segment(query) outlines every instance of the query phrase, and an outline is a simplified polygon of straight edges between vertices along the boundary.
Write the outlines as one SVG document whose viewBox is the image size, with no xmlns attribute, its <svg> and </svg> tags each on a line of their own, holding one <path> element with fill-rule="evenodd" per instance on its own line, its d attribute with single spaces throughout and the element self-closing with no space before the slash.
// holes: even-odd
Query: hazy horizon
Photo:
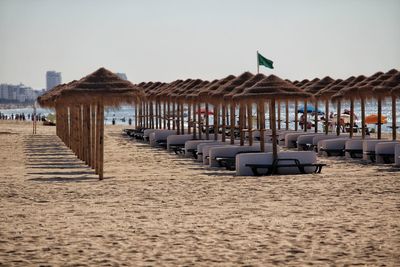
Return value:
<svg viewBox="0 0 400 267">
<path fill-rule="evenodd" d="M 186 78 L 198 78 L 210 80 L 224 77 L 230 74 L 238 75 L 245 71 L 256 72 L 256 50 L 275 62 L 273 71 L 260 66 L 260 71 L 265 74 L 272 73 L 290 80 L 329 76 L 336 78 L 345 78 L 352 75 L 370 75 L 378 71 L 387 71 L 393 68 L 400 69 L 400 1 L 392 0 L 351 0 L 347 1 L 309 0 L 302 1 L 286 0 L 277 2 L 256 0 L 245 1 L 209 0 L 199 1 L 183 0 L 161 1 L 107 1 L 103 0 L 63 1 L 38 0 L 34 1 L 14 0 L 0 0 L 0 83 L 23 83 L 36 89 L 45 88 L 45 72 L 52 69 L 62 73 L 63 83 L 80 78 L 103 66 L 113 71 L 126 73 L 130 81 L 137 83 L 144 81 L 169 81 Z"/>
</svg>

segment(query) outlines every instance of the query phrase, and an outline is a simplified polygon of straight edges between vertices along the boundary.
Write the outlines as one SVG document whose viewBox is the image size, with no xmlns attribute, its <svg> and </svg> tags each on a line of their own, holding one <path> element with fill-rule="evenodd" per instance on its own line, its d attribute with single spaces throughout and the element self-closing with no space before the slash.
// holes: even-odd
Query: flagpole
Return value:
<svg viewBox="0 0 400 267">
<path fill-rule="evenodd" d="M 257 50 L 256 54 L 257 52 L 257 74 L 259 74 L 259 63 L 258 50 Z"/>
</svg>

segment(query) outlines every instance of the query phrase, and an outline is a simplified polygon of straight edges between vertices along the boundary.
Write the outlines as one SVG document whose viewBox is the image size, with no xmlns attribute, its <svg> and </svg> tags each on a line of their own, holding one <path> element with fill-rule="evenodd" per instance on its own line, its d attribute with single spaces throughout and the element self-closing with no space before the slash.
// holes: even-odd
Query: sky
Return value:
<svg viewBox="0 0 400 267">
<path fill-rule="evenodd" d="M 256 73 L 257 69 L 256 51 L 274 62 L 274 70 L 260 67 L 260 73 L 271 74 L 290 80 L 330 76 L 334 78 L 344 78 L 354 75 L 371 75 L 378 71 L 387 71 L 393 68 L 400 69 L 400 0 L 283 0 L 279 1 L 257 0 L 107 0 L 0 0 L 0 83 L 24 84 L 37 89 L 45 88 L 45 72 L 52 69 L 62 73 L 63 83 L 78 79 L 103 67 L 115 72 L 125 72 L 131 82 L 154 81 L 170 82 L 177 79 L 196 78 L 211 80 L 224 77 L 230 74 L 238 75 L 245 71 Z"/>
</svg>

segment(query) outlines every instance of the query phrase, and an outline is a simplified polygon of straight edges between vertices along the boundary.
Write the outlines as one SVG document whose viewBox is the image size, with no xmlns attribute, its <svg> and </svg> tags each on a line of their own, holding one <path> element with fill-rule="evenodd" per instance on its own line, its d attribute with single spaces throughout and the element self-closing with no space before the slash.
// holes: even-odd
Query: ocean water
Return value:
<svg viewBox="0 0 400 267">
<path fill-rule="evenodd" d="M 132 125 L 134 125 L 134 108 L 131 106 L 123 106 L 119 108 L 105 108 L 105 124 L 112 124 L 112 120 L 115 119 L 116 124 L 123 125 L 127 125 L 130 117 L 132 120 Z M 387 117 L 388 124 L 382 125 L 382 131 L 387 132 L 391 132 L 392 112 L 391 100 L 388 99 L 382 103 L 382 114 Z M 12 114 L 20 114 L 24 113 L 25 115 L 33 113 L 33 107 L 25 107 L 27 108 L 9 109 L 0 109 L 0 113 L 10 116 Z M 366 102 L 366 115 L 375 114 L 377 113 L 377 101 L 371 100 Z M 290 128 L 294 128 L 294 104 L 289 104 L 289 110 Z M 358 125 L 362 125 L 359 122 L 361 118 L 361 109 L 359 103 L 355 102 L 355 114 L 358 118 Z M 37 113 L 46 116 L 51 113 L 54 114 L 54 110 L 50 109 L 37 108 Z M 399 127 L 400 125 L 400 99 L 398 99 L 396 103 L 397 116 L 396 120 Z M 282 128 L 285 124 L 285 105 L 281 103 L 281 112 Z M 345 102 L 341 106 L 342 113 L 346 109 L 350 109 L 350 104 Z M 336 106 L 330 103 L 330 111 L 336 114 Z M 325 103 L 319 103 L 319 108 L 321 111 L 325 111 Z M 213 124 L 213 116 L 210 116 L 210 124 Z M 253 114 L 256 115 L 256 110 L 254 105 L 253 110 Z M 377 127 L 374 125 L 367 125 L 371 128 Z M 299 107 L 303 106 L 300 101 Z M 212 110 L 212 106 L 210 106 L 210 110 Z M 313 104 L 308 103 L 309 106 Z M 267 121 L 267 127 L 269 126 Z"/>
</svg>

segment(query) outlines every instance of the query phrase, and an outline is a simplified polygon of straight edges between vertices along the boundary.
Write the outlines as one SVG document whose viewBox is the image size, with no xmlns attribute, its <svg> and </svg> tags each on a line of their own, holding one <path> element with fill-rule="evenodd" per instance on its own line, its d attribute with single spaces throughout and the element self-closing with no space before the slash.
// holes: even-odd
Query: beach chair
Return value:
<svg viewBox="0 0 400 267">
<path fill-rule="evenodd" d="M 209 154 L 211 149 L 215 147 L 219 147 L 234 146 L 229 143 L 226 143 L 222 142 L 221 144 L 217 145 L 212 144 L 212 143 L 204 145 L 202 149 L 202 155 L 203 165 L 209 165 Z"/>
<path fill-rule="evenodd" d="M 144 141 L 149 141 L 149 137 L 152 132 L 156 131 L 156 129 L 145 129 L 143 132 L 143 137 L 142 137 Z"/>
<path fill-rule="evenodd" d="M 375 149 L 375 153 L 376 163 L 382 163 L 387 164 L 394 163 L 395 155 L 395 146 L 400 143 L 397 141 L 391 141 L 393 142 L 388 142 L 380 143 L 376 144 Z"/>
<path fill-rule="evenodd" d="M 207 146 L 221 146 L 230 144 L 229 142 L 215 141 L 214 142 L 206 143 L 201 143 L 197 145 L 197 156 L 196 160 L 200 162 L 203 162 L 203 148 Z"/>
<path fill-rule="evenodd" d="M 363 160 L 374 162 L 376 161 L 375 152 L 375 148 L 378 143 L 389 142 L 390 142 L 389 140 L 385 139 L 371 139 L 367 140 L 363 140 Z"/>
<path fill-rule="evenodd" d="M 333 139 L 330 139 L 322 140 L 318 142 L 318 154 L 330 157 L 331 156 L 344 156 L 345 154 L 345 144 L 348 139 L 349 138 L 337 138 Z"/>
<path fill-rule="evenodd" d="M 399 166 L 400 168 L 400 144 L 396 144 L 395 147 L 395 166 Z"/>
<path fill-rule="evenodd" d="M 289 132 L 284 134 L 284 146 L 287 148 L 296 148 L 297 146 L 297 141 L 298 137 L 304 135 L 308 133 L 300 132 Z"/>
<path fill-rule="evenodd" d="M 184 151 L 185 143 L 186 141 L 193 140 L 193 135 L 191 134 L 185 134 L 181 135 L 169 135 L 167 138 L 167 151 L 173 151 L 177 154 L 179 154 L 184 153 L 180 151 Z"/>
<path fill-rule="evenodd" d="M 171 135 L 175 135 L 176 134 L 176 130 L 169 130 L 161 129 L 157 129 L 149 135 L 149 139 L 151 147 L 152 146 L 158 146 L 162 147 L 167 148 L 167 137 Z"/>
<path fill-rule="evenodd" d="M 184 153 L 186 157 L 192 157 L 196 159 L 197 159 L 197 147 L 199 144 L 206 143 L 220 142 L 222 141 L 208 140 L 190 140 L 185 142 L 185 146 L 184 148 L 185 152 Z"/>
<path fill-rule="evenodd" d="M 322 134 L 324 135 L 320 135 L 314 136 L 312 143 L 312 149 L 316 152 L 318 152 L 318 142 L 322 140 L 334 139 L 339 138 L 348 137 L 348 135 L 344 134 L 339 136 L 335 135 L 330 135 Z"/>
<path fill-rule="evenodd" d="M 361 139 L 350 139 L 345 142 L 345 148 L 344 150 L 346 159 L 347 158 L 362 158 L 363 154 L 363 148 L 362 150 L 363 144 L 363 140 Z"/>
<path fill-rule="evenodd" d="M 298 136 L 297 141 L 297 147 L 298 151 L 304 151 L 313 150 L 313 138 L 316 136 L 320 135 L 324 135 L 324 133 L 311 133 L 309 134 L 305 134 Z"/>
<path fill-rule="evenodd" d="M 320 173 L 322 169 L 327 164 L 317 163 L 316 153 L 312 151 L 288 151 L 284 152 L 279 152 L 277 160 L 273 160 L 273 157 L 272 153 L 254 153 L 238 154 L 236 157 L 236 175 L 241 176 L 254 176 L 278 174 L 297 174 Z"/>
<path fill-rule="evenodd" d="M 235 170 L 236 156 L 237 154 L 246 153 L 251 153 L 260 152 L 260 143 L 256 143 L 251 146 L 238 146 L 216 147 L 210 149 L 209 156 L 209 167 L 224 167 L 228 170 Z M 265 144 L 264 148 L 265 152 L 272 152 L 272 144 Z"/>
</svg>

